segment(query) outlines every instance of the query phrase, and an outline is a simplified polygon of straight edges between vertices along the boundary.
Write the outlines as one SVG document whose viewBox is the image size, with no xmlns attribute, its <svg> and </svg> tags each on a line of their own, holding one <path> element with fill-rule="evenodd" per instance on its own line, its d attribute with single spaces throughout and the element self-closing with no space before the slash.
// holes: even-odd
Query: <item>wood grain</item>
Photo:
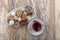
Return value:
<svg viewBox="0 0 60 40">
<path fill-rule="evenodd" d="M 36 10 L 37 16 L 37 17 L 43 21 L 45 20 L 46 24 L 48 25 L 48 28 L 47 26 L 45 30 L 41 35 L 37 36 L 34 36 L 29 33 L 27 29 L 27 25 L 23 26 L 24 27 L 20 26 L 20 28 L 15 28 L 11 26 L 5 24 L 5 18 L 8 13 L 9 12 L 13 9 L 21 6 L 26 6 L 27 4 L 27 0 L 15 0 L 16 1 L 13 0 L 8 0 L 6 4 L 6 1 L 2 0 L 0 2 L 0 13 L 3 13 L 1 14 L 0 15 L 2 17 L 0 21 L 1 22 L 0 25 L 1 23 L 0 28 L 0 33 L 1 37 L 0 35 L 0 40 L 55 40 L 55 7 L 54 8 L 55 4 L 54 2 L 56 1 L 52 0 L 48 0 L 47 2 L 48 2 L 47 8 L 47 12 L 46 16 L 47 16 L 44 20 L 44 16 L 42 15 L 46 14 L 42 11 L 44 11 L 43 5 L 40 5 L 42 3 L 43 4 L 43 1 L 39 0 L 35 1 L 37 0 L 33 0 L 33 3 L 35 3 Z M 58 23 L 57 20 L 56 23 Z M 56 40 L 57 40 L 57 38 L 56 36 Z M 14 3 L 12 2 L 14 1 Z M 4 27 L 3 25 L 4 23 Z M 2 4 L 2 2 L 3 2 L 3 3 Z M 40 2 L 41 2 L 41 3 L 40 4 Z M 33 5 L 34 5 L 35 4 L 33 4 Z M 4 15 L 4 13 L 5 13 L 5 14 Z M 60 22 L 60 21 L 59 20 L 59 22 Z M 56 35 L 57 36 L 57 33 Z M 59 40 L 59 39 L 58 38 L 58 40 Z"/>
<path fill-rule="evenodd" d="M 56 40 L 60 40 L 60 35 L 58 34 L 60 34 L 59 30 L 60 32 L 60 0 L 55 0 L 55 38 Z"/>
</svg>

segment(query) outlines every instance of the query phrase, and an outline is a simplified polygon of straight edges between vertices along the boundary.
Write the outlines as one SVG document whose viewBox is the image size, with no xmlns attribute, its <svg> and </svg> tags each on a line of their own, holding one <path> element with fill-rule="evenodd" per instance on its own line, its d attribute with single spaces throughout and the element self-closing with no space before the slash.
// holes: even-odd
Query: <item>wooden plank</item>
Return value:
<svg viewBox="0 0 60 40">
<path fill-rule="evenodd" d="M 38 40 L 55 40 L 55 10 L 54 12 L 55 8 L 54 10 L 55 6 L 54 8 L 55 3 L 54 5 L 54 0 L 50 0 L 49 2 L 49 6 L 46 7 L 48 7 L 47 12 L 45 19 L 48 26 L 48 28 L 45 32 L 44 34 L 39 37 L 40 39 Z M 43 17 L 40 19 L 44 20 L 43 16 L 41 15 L 43 14 L 39 15 Z M 49 12 L 48 13 L 48 11 L 49 11 Z M 42 11 L 42 13 L 43 13 L 43 12 Z"/>
<path fill-rule="evenodd" d="M 33 36 L 33 35 L 31 35 L 29 32 L 26 33 L 26 36 L 27 36 L 27 40 L 38 40 L 39 36 Z M 36 0 L 31 0 L 30 2 L 32 3 L 30 5 L 33 7 L 35 5 L 36 8 L 36 3 L 37 1 Z M 28 30 L 27 30 L 28 31 Z"/>
<path fill-rule="evenodd" d="M 1 10 L 0 13 L 1 14 L 1 20 L 0 21 L 1 21 L 1 24 L 0 24 L 0 35 L 2 35 L 2 36 L 0 36 L 0 40 L 10 40 L 11 39 L 12 40 L 12 36 L 9 36 L 10 34 L 11 33 L 11 35 L 13 35 L 13 32 L 11 33 L 12 30 L 11 29 L 6 29 L 10 27 L 8 25 L 6 25 L 6 16 L 8 12 L 13 8 L 11 7 L 12 6 L 12 2 L 11 2 L 12 0 L 9 0 L 9 1 L 8 0 L 0 0 L 0 10 Z M 10 31 L 10 32 L 9 31 Z M 9 33 L 8 33 L 9 32 Z"/>
<path fill-rule="evenodd" d="M 55 40 L 55 1 L 54 0 L 50 0 L 50 7 L 49 5 L 50 9 L 50 13 L 49 24 L 50 28 L 49 26 L 49 30 L 48 34 L 49 34 L 47 38 L 49 38 L 46 40 Z"/>
<path fill-rule="evenodd" d="M 16 32 L 15 28 L 14 28 L 11 26 L 7 25 L 6 31 L 7 39 L 10 40 L 15 40 L 16 39 L 15 36 L 16 38 L 15 32 L 16 34 L 15 30 Z M 13 4 L 13 0 L 6 0 L 7 2 L 7 8 L 6 6 L 7 10 L 7 14 L 6 15 L 14 8 Z"/>
<path fill-rule="evenodd" d="M 55 0 L 55 38 L 56 40 L 60 40 L 60 0 Z"/>
<path fill-rule="evenodd" d="M 49 4 L 51 2 L 47 0 L 47 1 L 45 2 L 45 4 L 43 4 L 43 1 L 41 0 L 42 3 L 39 2 L 39 1 L 37 2 L 39 7 L 40 7 L 37 9 L 38 11 L 37 11 L 37 14 L 38 12 L 40 13 L 38 14 L 39 15 L 38 18 L 39 18 L 39 16 L 40 16 L 40 18 L 43 22 L 45 22 L 45 24 L 47 25 L 45 30 L 41 36 L 39 36 L 39 40 L 50 40 L 49 38 L 51 38 L 51 36 L 50 37 L 48 35 L 51 35 L 49 34 L 49 29 L 51 29 L 49 25 L 49 19 L 50 19 L 50 15 L 49 15 L 50 13 L 49 13 L 51 11 L 49 10 L 49 6 L 52 6 Z M 44 9 L 44 5 L 46 6 Z M 39 3 L 41 3 L 39 4 Z M 46 10 L 45 9 L 46 8 Z M 46 11 L 44 12 L 44 11 Z M 46 4 L 47 3 L 47 4 Z M 39 6 L 40 5 L 40 6 Z M 38 10 L 39 9 L 39 10 Z M 40 10 L 40 11 L 39 10 Z M 39 14 L 40 14 L 40 15 Z M 50 30 L 51 31 L 51 30 Z M 49 38 L 48 37 L 49 37 Z"/>
<path fill-rule="evenodd" d="M 0 36 L 0 40 L 55 40 L 55 14 L 54 13 L 56 12 L 54 11 L 55 9 L 54 9 L 55 7 L 54 6 L 55 4 L 54 4 L 54 0 L 51 0 L 48 2 L 47 14 L 46 15 L 47 17 L 46 17 L 46 23 L 47 23 L 48 27 L 42 34 L 42 35 L 39 36 L 34 36 L 29 33 L 27 29 L 27 25 L 24 26 L 22 27 L 21 25 L 19 28 L 14 28 L 15 27 L 9 26 L 9 25 L 5 25 L 5 22 L 4 21 L 5 21 L 5 18 L 8 12 L 10 12 L 13 8 L 16 8 L 21 6 L 26 6 L 27 5 L 27 0 L 15 0 L 15 1 L 14 0 L 12 1 L 12 0 L 8 0 L 7 4 L 6 1 L 4 1 L 4 0 L 0 1 L 2 3 L 2 2 L 5 2 L 2 5 L 0 4 L 0 7 L 2 7 L 2 9 L 0 8 L 1 11 L 0 11 L 0 13 L 2 13 L 1 15 L 2 17 L 0 22 L 1 22 L 1 25 L 0 25 L 0 34 L 1 36 Z M 41 8 L 39 6 L 40 3 L 39 3 L 39 0 L 36 1 L 36 0 L 33 0 L 34 3 L 35 3 L 36 6 L 36 9 L 37 9 L 36 12 L 37 13 L 37 17 L 40 18 L 43 21 L 45 20 L 43 15 L 45 14 L 43 13 L 44 9 L 42 8 L 42 10 L 40 10 Z M 57 36 L 58 33 L 56 33 L 56 39 L 58 39 Z M 58 23 L 58 21 L 56 20 L 56 23 Z M 6 13 L 5 15 L 4 13 Z M 40 5 L 42 7 L 42 6 Z M 4 26 L 3 25 L 4 24 Z M 56 32 L 58 32 L 56 31 Z M 4 35 L 2 36 L 2 35 Z M 56 17 L 57 18 L 57 17 Z M 1 21 L 2 21 L 2 22 Z M 60 22 L 60 21 L 59 22 Z M 57 26 L 57 25 L 56 25 Z"/>
</svg>

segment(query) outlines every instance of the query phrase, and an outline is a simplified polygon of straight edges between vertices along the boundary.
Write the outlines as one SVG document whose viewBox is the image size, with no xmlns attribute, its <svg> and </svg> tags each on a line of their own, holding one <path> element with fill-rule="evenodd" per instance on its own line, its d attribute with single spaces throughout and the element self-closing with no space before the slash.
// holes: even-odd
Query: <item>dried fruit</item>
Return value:
<svg viewBox="0 0 60 40">
<path fill-rule="evenodd" d="M 27 16 L 27 19 L 30 20 L 32 18 L 29 16 Z"/>
<path fill-rule="evenodd" d="M 7 18 L 10 20 L 14 20 L 14 15 L 13 17 L 12 15 Z"/>
<path fill-rule="evenodd" d="M 27 19 L 27 12 L 23 12 L 21 17 L 23 22 L 24 21 Z"/>
</svg>

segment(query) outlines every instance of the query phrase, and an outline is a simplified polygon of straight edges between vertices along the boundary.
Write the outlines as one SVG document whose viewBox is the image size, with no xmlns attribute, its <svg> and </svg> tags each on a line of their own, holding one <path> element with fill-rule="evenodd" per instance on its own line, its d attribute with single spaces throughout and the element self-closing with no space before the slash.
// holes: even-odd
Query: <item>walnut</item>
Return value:
<svg viewBox="0 0 60 40">
<path fill-rule="evenodd" d="M 16 12 L 16 16 L 20 17 L 22 13 L 22 11 L 21 10 L 17 10 Z"/>
</svg>

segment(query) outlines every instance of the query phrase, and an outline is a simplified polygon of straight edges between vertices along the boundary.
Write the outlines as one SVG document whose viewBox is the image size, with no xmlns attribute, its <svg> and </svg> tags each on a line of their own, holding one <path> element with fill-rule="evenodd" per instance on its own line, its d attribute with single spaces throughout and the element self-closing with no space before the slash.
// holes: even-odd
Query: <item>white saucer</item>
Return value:
<svg viewBox="0 0 60 40">
<path fill-rule="evenodd" d="M 45 24 L 39 19 L 34 19 L 30 21 L 28 25 L 28 29 L 29 33 L 36 36 L 40 35 L 44 32 L 45 26 L 43 26 Z M 42 26 L 41 30 L 37 32 L 32 28 L 32 25 L 34 20 L 42 24 Z"/>
</svg>

